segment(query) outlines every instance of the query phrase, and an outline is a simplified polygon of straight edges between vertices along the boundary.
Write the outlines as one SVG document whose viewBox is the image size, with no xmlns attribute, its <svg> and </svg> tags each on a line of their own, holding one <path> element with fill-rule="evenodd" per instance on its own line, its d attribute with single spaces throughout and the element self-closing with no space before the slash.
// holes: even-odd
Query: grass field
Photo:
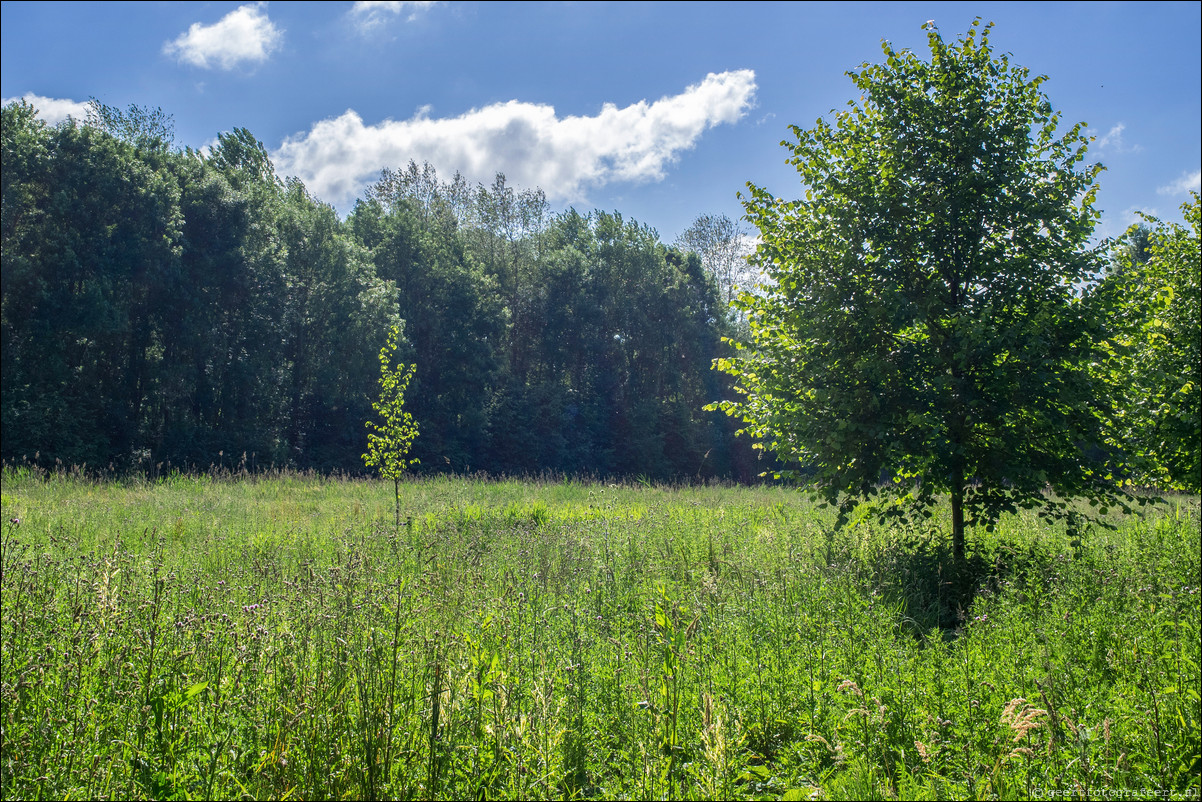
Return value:
<svg viewBox="0 0 1202 802">
<path fill-rule="evenodd" d="M 98 482 L 8 468 L 3 472 L 2 641 L 0 776 L 4 799 L 129 798 L 1073 798 L 1198 798 L 1200 767 L 1200 524 L 1197 498 L 1177 498 L 1074 539 L 1032 517 L 1006 518 L 995 534 L 970 533 L 968 570 L 954 574 L 947 540 L 935 532 L 861 527 L 836 533 L 826 513 L 784 488 L 668 488 L 434 478 L 402 485 L 402 527 L 393 527 L 392 484 L 283 475 L 250 478 L 173 477 L 159 482 Z"/>
</svg>

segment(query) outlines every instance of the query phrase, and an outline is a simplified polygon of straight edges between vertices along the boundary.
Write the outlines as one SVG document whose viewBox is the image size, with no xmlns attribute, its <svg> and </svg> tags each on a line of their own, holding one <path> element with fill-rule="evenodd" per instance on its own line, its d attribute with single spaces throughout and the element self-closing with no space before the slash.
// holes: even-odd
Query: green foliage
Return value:
<svg viewBox="0 0 1202 802">
<path fill-rule="evenodd" d="M 276 463 L 346 469 L 361 465 L 357 428 L 369 413 L 368 398 L 377 378 L 373 347 L 396 318 L 396 287 L 376 277 L 366 250 L 350 236 L 332 208 L 313 199 L 298 182 L 277 181 L 265 150 L 245 129 L 222 135 L 210 158 L 170 149 L 170 119 L 146 110 L 117 111 L 94 104 L 90 122 L 46 127 L 27 104 L 13 103 L 4 108 L 2 343 L 2 456 L 156 474 L 176 466 L 233 466 L 244 453 L 251 467 Z"/>
<path fill-rule="evenodd" d="M 124 111 L 104 104 L 93 98 L 88 102 L 87 124 L 140 149 L 163 150 L 170 148 L 174 140 L 174 119 L 160 108 L 153 109 L 132 104 Z"/>
<path fill-rule="evenodd" d="M 390 329 L 388 341 L 380 350 L 380 400 L 373 402 L 373 408 L 383 419 L 379 423 L 367 421 L 367 428 L 375 430 L 368 434 L 369 452 L 362 457 L 368 467 L 376 467 L 383 478 L 399 479 L 407 468 L 416 462 L 406 458 L 418 433 L 418 428 L 412 417 L 404 408 L 405 393 L 417 365 L 391 364 L 398 345 L 401 329 L 395 325 Z"/>
<path fill-rule="evenodd" d="M 1095 293 L 1095 300 L 1111 322 L 1110 359 L 1098 364 L 1104 379 L 1110 383 L 1115 400 L 1116 444 L 1129 457 L 1137 481 L 1202 490 L 1202 345 L 1199 276 L 1202 272 L 1199 194 L 1194 192 L 1192 201 L 1182 205 L 1186 225 L 1166 224 L 1147 216 L 1146 221 L 1155 227 L 1135 226 L 1115 246 L 1112 270 Z"/>
<path fill-rule="evenodd" d="M 208 153 L 173 149 L 170 118 L 159 111 L 93 106 L 88 120 L 45 126 L 28 103 L 14 102 L 3 108 L 3 248 L 0 458 L 160 475 L 176 468 L 287 467 L 362 471 L 360 423 L 368 417 L 377 380 L 376 347 L 392 324 L 406 321 L 398 357 L 431 366 L 408 386 L 407 408 L 423 426 L 411 453 L 423 472 L 539 473 L 752 478 L 750 448 L 733 443 L 733 423 L 700 407 L 723 394 L 723 380 L 709 370 L 729 321 L 716 287 L 697 260 L 664 246 L 654 231 L 610 213 L 552 215 L 541 191 L 517 191 L 500 176 L 489 187 L 468 185 L 461 175 L 442 183 L 429 165 L 386 172 L 346 222 L 295 179 L 280 180 L 262 143 L 242 127 L 221 134 Z"/>
<path fill-rule="evenodd" d="M 264 145 L 254 137 L 250 131 L 244 128 L 236 128 L 231 132 L 224 132 L 218 135 L 218 144 L 212 148 L 208 162 L 236 183 L 256 182 L 262 185 L 272 186 L 279 181 L 274 174 L 274 168 Z"/>
<path fill-rule="evenodd" d="M 176 284 L 183 241 L 179 178 L 165 167 L 161 150 L 140 151 L 138 145 L 86 125 L 64 124 L 50 130 L 11 104 L 4 113 L 5 166 L 2 310 L 5 454 L 34 453 L 40 449 L 75 463 L 105 464 L 113 452 L 127 456 L 142 434 L 139 430 L 147 395 L 156 328 L 172 311 L 165 302 Z"/>
<path fill-rule="evenodd" d="M 1089 239 L 1098 214 L 1093 205 L 1099 166 L 1082 167 L 1087 141 L 1080 123 L 1058 136 L 1059 117 L 1040 90 L 1043 80 L 991 52 L 988 27 L 975 22 L 965 38 L 950 44 L 928 23 L 929 61 L 884 43 L 885 62 L 849 73 L 862 96 L 809 130 L 793 127 L 796 142 L 784 142 L 805 188 L 804 197 L 789 202 L 751 184 L 744 205 L 761 238 L 753 262 L 769 277 L 765 291 L 739 300 L 749 316 L 750 335 L 737 356 L 716 364 L 738 378 L 742 399 L 721 405 L 778 453 L 847 515 L 859 498 L 876 494 L 882 481 L 891 483 L 877 513 L 929 512 L 938 492 L 950 494 L 955 551 L 963 555 L 963 526 L 993 526 L 1001 513 L 1025 506 L 1065 515 L 1065 502 L 1046 493 L 1049 486 L 1065 495 L 1113 496 L 1108 470 L 1095 459 L 1103 436 L 1090 364 L 1097 348 L 1095 326 L 1077 291 L 1097 270 Z"/>
<path fill-rule="evenodd" d="M 418 427 L 411 414 L 404 409 L 406 391 L 416 369 L 416 365 L 392 364 L 400 337 L 400 328 L 394 325 L 390 330 L 387 343 L 380 349 L 380 399 L 373 403 L 373 408 L 381 417 L 381 422 L 368 421 L 366 425 L 371 431 L 368 435 L 368 452 L 362 456 L 367 467 L 375 467 L 383 478 L 392 480 L 397 493 L 396 522 L 399 526 L 399 482 L 407 468 L 418 461 L 407 457 L 418 434 Z"/>
<path fill-rule="evenodd" d="M 647 475 L 654 478 L 730 476 L 751 477 L 749 448 L 732 444 L 733 426 L 719 416 L 702 413 L 701 406 L 722 394 L 722 380 L 706 368 L 723 349 L 719 338 L 729 324 L 717 286 L 697 259 L 663 246 L 654 232 L 614 213 L 549 215 L 541 192 L 515 192 L 500 175 L 492 185 L 467 194 L 461 178 L 441 183 L 432 168 L 411 164 L 405 173 L 386 172 L 347 221 L 358 239 L 371 251 L 378 275 L 397 284 L 399 314 L 405 321 L 405 359 L 441 367 L 414 380 L 409 407 L 424 425 L 416 450 L 426 472 L 479 470 L 528 475 L 544 470 L 589 475 Z"/>
<path fill-rule="evenodd" d="M 499 366 L 497 349 L 505 331 L 494 284 L 466 254 L 462 235 L 453 228 L 422 230 L 424 213 L 404 196 L 387 195 L 377 188 L 379 199 L 358 204 L 348 222 L 357 240 L 367 248 L 378 276 L 397 285 L 397 313 L 405 322 L 405 342 L 401 346 L 405 360 L 440 367 L 415 378 L 407 401 L 411 412 L 422 421 L 423 433 L 413 452 L 428 469 L 466 471 L 485 462 L 487 402 Z"/>
<path fill-rule="evenodd" d="M 734 299 L 739 289 L 746 289 L 754 284 L 754 277 L 748 268 L 747 257 L 751 250 L 747 233 L 739 223 L 724 215 L 701 214 L 691 224 L 677 239 L 677 245 L 683 250 L 695 252 L 699 255 L 706 270 L 714 279 L 719 286 L 723 302 L 729 305 Z"/>
</svg>

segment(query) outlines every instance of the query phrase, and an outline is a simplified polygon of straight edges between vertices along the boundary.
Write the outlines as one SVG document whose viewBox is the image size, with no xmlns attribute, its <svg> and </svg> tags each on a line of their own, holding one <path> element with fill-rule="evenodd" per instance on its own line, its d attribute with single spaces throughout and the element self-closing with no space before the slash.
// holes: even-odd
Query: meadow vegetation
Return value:
<svg viewBox="0 0 1202 802">
<path fill-rule="evenodd" d="M 401 485 L 402 524 L 395 526 L 391 483 L 288 474 L 97 481 L 76 474 L 7 467 L 3 474 L 0 780 L 4 799 L 237 798 L 1034 798 L 1061 797 L 1197 798 L 1199 790 L 1200 530 L 1198 497 L 1176 497 L 1103 527 L 1068 533 L 1025 513 L 1003 517 L 994 533 L 969 532 L 967 561 L 954 571 L 946 520 L 927 528 L 833 527 L 834 514 L 781 487 L 675 487 L 430 477 Z"/>
</svg>

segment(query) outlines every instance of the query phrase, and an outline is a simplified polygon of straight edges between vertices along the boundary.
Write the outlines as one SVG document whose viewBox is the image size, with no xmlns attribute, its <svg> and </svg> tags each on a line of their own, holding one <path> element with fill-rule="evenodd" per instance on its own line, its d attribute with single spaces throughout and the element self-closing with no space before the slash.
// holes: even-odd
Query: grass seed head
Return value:
<svg viewBox="0 0 1202 802">
<path fill-rule="evenodd" d="M 1030 732 L 1043 726 L 1042 719 L 1048 715 L 1046 710 L 1034 707 L 1028 704 L 1026 699 L 1021 697 L 1012 700 L 1006 704 L 1000 717 L 1000 722 L 1010 728 L 1014 736 L 1013 741 L 1018 742 L 1027 736 Z"/>
</svg>

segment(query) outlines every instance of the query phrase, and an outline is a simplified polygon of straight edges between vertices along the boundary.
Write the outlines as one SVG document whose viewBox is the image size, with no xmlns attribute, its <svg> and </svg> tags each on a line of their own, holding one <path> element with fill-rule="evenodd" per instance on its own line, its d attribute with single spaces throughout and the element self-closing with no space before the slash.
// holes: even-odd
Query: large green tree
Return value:
<svg viewBox="0 0 1202 802">
<path fill-rule="evenodd" d="M 1089 242 L 1097 216 L 1093 204 L 1099 167 L 1082 165 L 1088 141 L 1080 123 L 1063 132 L 1037 77 L 991 51 L 988 26 L 976 21 L 966 36 L 951 44 L 928 22 L 929 61 L 884 43 L 884 62 L 848 72 L 861 97 L 807 131 L 793 126 L 796 141 L 784 143 L 805 188 L 803 198 L 785 201 L 752 184 L 744 202 L 748 218 L 761 232 L 754 262 L 770 280 L 762 295 L 743 295 L 751 331 L 738 356 L 717 363 L 738 378 L 742 399 L 723 405 L 796 466 L 847 516 L 859 500 L 889 490 L 874 502 L 877 513 L 930 513 L 938 494 L 950 497 L 954 554 L 963 560 L 966 526 L 991 526 L 1002 512 L 1032 506 L 1051 516 L 1067 515 L 1066 497 L 1116 498 L 1097 444 L 1105 440 L 1089 367 L 1099 338 L 1079 290 L 1099 268 Z"/>
<path fill-rule="evenodd" d="M 182 232 L 178 184 L 168 168 L 168 146 L 156 136 L 135 137 L 130 126 L 118 135 L 98 127 L 66 124 L 50 129 L 34 116 L 32 107 L 22 103 L 4 108 L 3 282 L 0 291 L 0 331 L 3 339 L 4 453 L 16 457 L 44 452 L 68 463 L 99 465 L 128 458 L 142 443 L 147 399 L 155 380 L 157 292 L 178 272 Z"/>
<path fill-rule="evenodd" d="M 1155 227 L 1136 225 L 1116 244 L 1112 269 L 1096 295 L 1112 329 L 1110 359 L 1100 364 L 1102 375 L 1111 381 L 1117 446 L 1127 455 L 1138 480 L 1187 488 L 1196 492 L 1202 488 L 1202 331 L 1199 278 L 1202 273 L 1202 211 L 1197 192 L 1183 208 L 1186 225 L 1170 224 L 1147 218 Z"/>
</svg>

